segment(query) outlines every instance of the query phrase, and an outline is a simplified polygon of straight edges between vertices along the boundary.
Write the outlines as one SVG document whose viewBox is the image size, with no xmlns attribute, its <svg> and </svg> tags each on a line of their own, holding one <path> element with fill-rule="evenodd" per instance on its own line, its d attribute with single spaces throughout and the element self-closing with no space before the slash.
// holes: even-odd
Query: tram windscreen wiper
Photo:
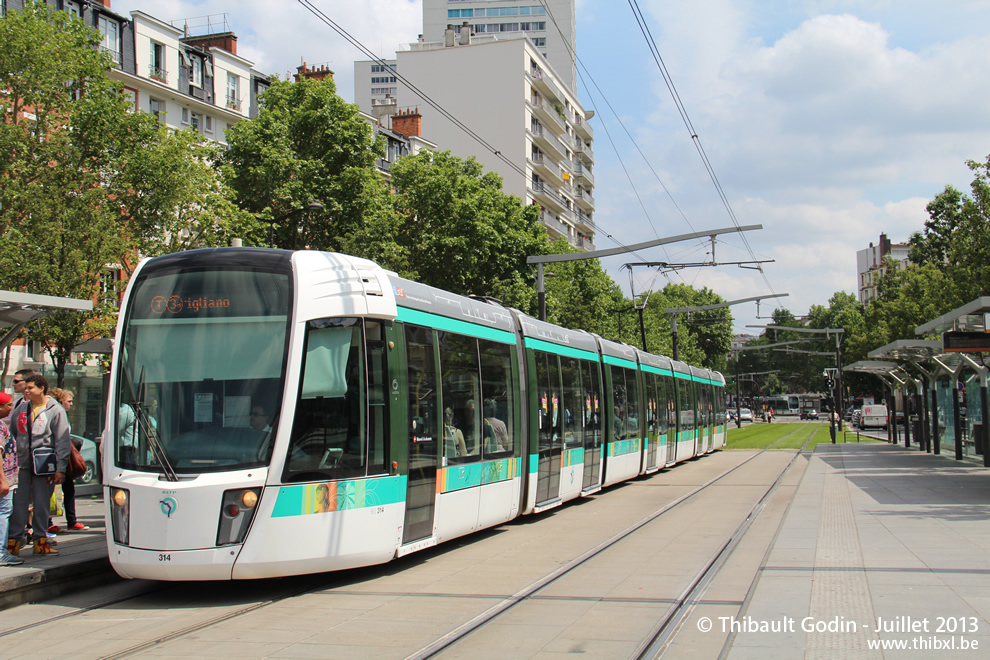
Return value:
<svg viewBox="0 0 990 660">
<path fill-rule="evenodd" d="M 140 426 L 148 440 L 149 444 L 168 481 L 179 481 L 176 473 L 170 462 L 157 434 L 157 430 L 151 422 L 143 404 L 145 393 L 145 369 L 143 365 L 137 389 L 137 399 L 133 403 L 133 407 Z"/>
</svg>

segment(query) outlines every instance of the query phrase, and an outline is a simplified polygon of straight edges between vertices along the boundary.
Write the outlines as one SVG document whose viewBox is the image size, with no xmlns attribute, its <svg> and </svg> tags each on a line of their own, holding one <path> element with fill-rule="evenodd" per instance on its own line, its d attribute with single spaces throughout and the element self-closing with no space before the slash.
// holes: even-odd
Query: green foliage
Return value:
<svg viewBox="0 0 990 660">
<path fill-rule="evenodd" d="M 446 152 L 423 152 L 397 160 L 390 171 L 395 191 L 394 204 L 400 219 L 395 238 L 401 249 L 399 260 L 381 264 L 396 269 L 405 276 L 455 293 L 493 296 L 509 306 L 535 312 L 535 291 L 532 269 L 525 261 L 528 256 L 548 253 L 549 246 L 535 206 L 524 207 L 520 199 L 502 192 L 500 176 L 491 172 L 485 173 L 475 159 L 462 160 Z"/>
<path fill-rule="evenodd" d="M 150 255 L 193 245 L 214 245 L 225 239 L 222 228 L 239 214 L 220 200 L 230 197 L 207 163 L 211 157 L 206 147 L 195 146 L 191 135 L 170 136 L 150 114 L 132 112 L 121 85 L 108 78 L 110 60 L 99 51 L 100 35 L 65 11 L 56 11 L 43 4 L 29 5 L 22 11 L 11 11 L 0 23 L 0 88 L 11 92 L 0 96 L 0 175 L 5 183 L 0 189 L 0 288 L 96 301 L 93 314 L 59 313 L 31 326 L 31 337 L 47 345 L 60 382 L 72 348 L 85 336 L 106 336 L 115 323 L 116 291 L 103 285 L 108 266 L 130 269 L 136 248 Z"/>
<path fill-rule="evenodd" d="M 375 168 L 375 160 L 383 155 L 383 144 L 374 137 L 372 127 L 360 117 L 356 106 L 345 103 L 338 95 L 332 78 L 319 81 L 307 79 L 295 82 L 277 80 L 261 95 L 259 116 L 250 121 L 241 121 L 227 130 L 228 149 L 223 158 L 225 177 L 236 194 L 235 201 L 240 207 L 262 219 L 256 226 L 249 227 L 243 236 L 246 245 L 264 246 L 270 244 L 289 249 L 307 247 L 320 250 L 364 252 L 371 239 L 394 241 L 394 221 L 387 202 L 388 189 Z M 382 256 L 399 254 L 394 247 L 376 248 Z M 306 210 L 312 201 L 321 204 L 322 210 Z"/>
</svg>

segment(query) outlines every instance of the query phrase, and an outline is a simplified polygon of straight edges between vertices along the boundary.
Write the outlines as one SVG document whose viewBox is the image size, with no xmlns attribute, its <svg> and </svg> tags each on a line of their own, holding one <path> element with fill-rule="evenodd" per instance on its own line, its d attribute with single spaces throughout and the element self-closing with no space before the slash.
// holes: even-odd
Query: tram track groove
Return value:
<svg viewBox="0 0 990 660">
<path fill-rule="evenodd" d="M 735 465 L 661 507 L 654 512 L 611 536 L 564 565 L 508 596 L 494 595 L 501 601 L 406 658 L 431 658 L 450 647 L 517 605 L 530 600 L 567 600 L 552 596 L 539 596 L 537 592 L 587 563 L 594 558 L 755 460 L 799 431 L 795 430 Z M 344 581 L 344 576 L 336 576 L 315 586 L 309 585 L 291 590 L 260 602 L 254 603 L 156 637 L 100 657 L 104 660 L 130 657 L 150 649 L 159 647 L 287 600 L 324 590 Z M 131 595 L 113 598 L 68 612 L 0 631 L 0 637 L 8 636 L 170 590 L 172 585 Z M 619 599 L 592 599 L 603 602 L 679 603 L 688 597 L 683 594 L 677 598 Z M 775 483 L 783 476 L 794 462 L 793 457 Z M 353 574 L 348 574 L 346 581 L 353 581 Z M 723 543 L 719 552 L 723 552 L 728 543 Z M 713 560 L 705 564 L 710 567 Z M 799 449 L 794 458 L 801 454 Z"/>
<path fill-rule="evenodd" d="M 518 605 L 528 601 L 541 599 L 536 593 L 587 563 L 594 558 L 699 494 L 770 450 L 792 434 L 788 433 L 772 444 L 685 494 L 666 504 L 656 511 L 603 541 L 556 570 L 531 583 L 440 637 L 430 644 L 407 656 L 405 660 L 424 660 L 435 657 Z M 774 483 L 779 481 L 800 454 L 799 449 Z M 660 602 L 674 599 L 655 599 Z M 814 434 L 805 441 L 805 447 Z"/>
<path fill-rule="evenodd" d="M 804 450 L 814 436 L 812 432 L 760 499 L 754 505 L 743 520 L 724 541 L 701 570 L 695 576 L 690 584 L 682 592 L 675 603 L 660 621 L 650 635 L 631 657 L 640 660 L 646 658 L 660 658 L 669 647 L 680 627 L 686 619 L 691 609 L 691 605 L 699 601 L 703 593 L 716 577 L 769 501 Z"/>
</svg>

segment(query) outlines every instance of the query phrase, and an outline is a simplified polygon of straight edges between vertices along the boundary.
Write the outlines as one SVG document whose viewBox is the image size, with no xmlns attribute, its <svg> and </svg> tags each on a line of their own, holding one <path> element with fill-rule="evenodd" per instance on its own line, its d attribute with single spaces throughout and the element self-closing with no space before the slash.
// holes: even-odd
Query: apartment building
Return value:
<svg viewBox="0 0 990 660">
<path fill-rule="evenodd" d="M 885 234 L 881 234 L 877 244 L 870 242 L 869 248 L 856 252 L 859 299 L 861 304 L 866 305 L 877 296 L 877 285 L 881 276 L 886 272 L 885 260 L 889 257 L 896 261 L 900 270 L 906 268 L 909 261 L 910 245 L 905 243 L 897 244 L 892 243 Z"/>
<path fill-rule="evenodd" d="M 466 20 L 475 35 L 498 35 L 502 37 L 526 36 L 560 76 L 560 81 L 573 94 L 576 89 L 576 67 L 575 63 L 576 39 L 575 0 L 423 0 L 423 39 L 428 42 L 441 41 L 448 26 L 452 26 L 457 34 Z"/>
<path fill-rule="evenodd" d="M 587 121 L 592 113 L 585 111 L 567 85 L 528 38 L 487 35 L 473 36 L 464 24 L 459 34 L 447 29 L 441 42 L 418 41 L 396 55 L 398 70 L 428 98 L 467 125 L 500 153 L 493 153 L 431 105 L 421 95 L 399 80 L 396 84 L 398 107 L 419 109 L 432 141 L 462 158 L 473 156 L 488 170 L 498 173 L 503 179 L 504 192 L 520 197 L 526 204 L 535 203 L 541 206 L 541 218 L 552 238 L 563 237 L 575 248 L 594 250 L 593 133 Z"/>
<path fill-rule="evenodd" d="M 397 86 L 396 71 L 397 61 L 393 59 L 378 61 L 354 61 L 354 103 L 358 105 L 362 112 L 373 116 L 384 117 L 395 114 Z"/>
<path fill-rule="evenodd" d="M 101 50 L 108 54 L 113 64 L 110 77 L 121 82 L 135 109 L 153 114 L 165 125 L 173 129 L 195 128 L 206 139 L 225 143 L 225 128 L 257 114 L 257 95 L 270 85 L 268 77 L 253 69 L 253 63 L 237 55 L 237 36 L 228 30 L 223 17 L 210 17 L 198 26 L 188 26 L 186 22 L 169 23 L 141 11 L 132 11 L 128 17 L 111 10 L 111 0 L 47 0 L 49 5 L 71 13 L 99 32 L 102 39 Z M 97 361 L 66 365 L 66 386 L 75 391 L 76 406 L 69 414 L 75 433 L 90 436 L 101 432 L 105 399 L 104 369 Z M 16 341 L 11 347 L 3 389 L 9 391 L 11 375 L 18 369 L 29 368 L 51 377 L 53 373 L 50 357 L 39 343 L 28 338 Z M 111 295 L 121 271 L 111 266 L 104 274 L 102 295 Z M 25 0 L 0 0 L 2 16 L 23 9 Z M 105 349 L 86 347 L 79 352 L 94 353 Z"/>
</svg>

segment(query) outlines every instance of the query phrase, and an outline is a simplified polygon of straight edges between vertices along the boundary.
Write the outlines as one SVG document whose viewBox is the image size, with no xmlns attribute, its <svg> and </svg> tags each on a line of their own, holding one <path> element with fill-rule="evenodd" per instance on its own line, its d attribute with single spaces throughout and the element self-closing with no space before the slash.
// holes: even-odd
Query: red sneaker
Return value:
<svg viewBox="0 0 990 660">
<path fill-rule="evenodd" d="M 67 527 L 67 531 L 82 531 L 90 529 L 89 527 L 79 522 Z"/>
<path fill-rule="evenodd" d="M 54 533 L 52 534 L 58 533 L 62 531 L 60 527 L 57 525 L 53 524 L 47 529 L 48 533 Z"/>
</svg>

